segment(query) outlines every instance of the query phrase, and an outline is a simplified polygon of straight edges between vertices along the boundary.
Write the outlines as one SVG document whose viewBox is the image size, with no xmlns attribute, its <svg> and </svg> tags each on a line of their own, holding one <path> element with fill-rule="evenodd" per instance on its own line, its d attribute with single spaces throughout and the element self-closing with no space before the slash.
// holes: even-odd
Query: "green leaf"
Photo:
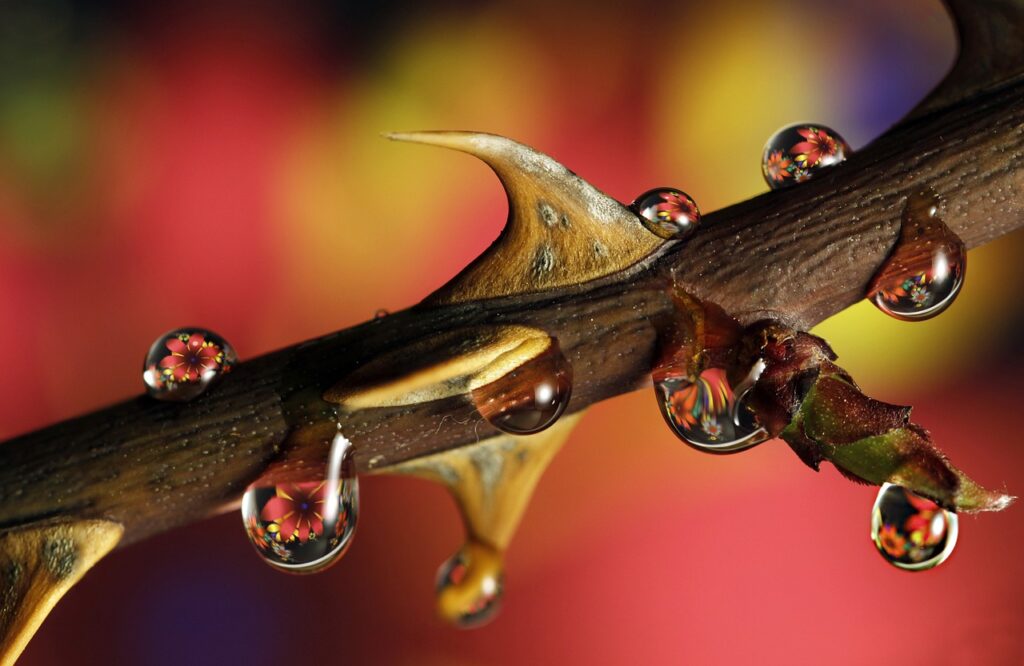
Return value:
<svg viewBox="0 0 1024 666">
<path fill-rule="evenodd" d="M 932 499 L 947 509 L 963 512 L 997 511 L 1007 507 L 1014 500 L 1009 495 L 985 489 L 949 463 L 945 456 L 934 445 L 927 430 L 909 422 L 910 409 L 880 402 L 863 395 L 858 388 L 844 378 L 835 374 L 820 374 L 806 394 L 792 421 L 779 435 L 814 469 L 822 459 L 829 461 L 845 476 L 855 481 L 877 485 L 888 482 L 903 486 L 922 496 Z"/>
</svg>

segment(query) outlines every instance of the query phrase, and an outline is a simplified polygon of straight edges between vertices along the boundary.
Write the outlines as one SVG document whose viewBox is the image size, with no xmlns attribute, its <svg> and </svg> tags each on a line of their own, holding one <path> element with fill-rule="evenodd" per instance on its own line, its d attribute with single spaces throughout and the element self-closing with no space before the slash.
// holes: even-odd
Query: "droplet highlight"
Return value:
<svg viewBox="0 0 1024 666">
<path fill-rule="evenodd" d="M 553 425 L 566 408 L 571 395 L 572 385 L 572 368 L 560 350 L 556 340 L 552 340 L 549 348 L 536 357 L 496 380 L 473 390 L 470 395 L 477 410 L 487 421 L 500 430 L 513 435 L 526 435 L 539 432 Z"/>
<path fill-rule="evenodd" d="M 962 286 L 966 267 L 966 249 L 963 241 L 937 216 L 938 200 L 932 193 L 925 192 L 913 195 L 909 198 L 903 213 L 900 235 L 894 248 L 869 285 L 866 297 L 879 309 L 889 315 L 905 321 L 920 321 L 936 316 L 948 308 L 956 298 Z"/>
<path fill-rule="evenodd" d="M 734 388 L 731 386 L 725 369 L 715 367 L 704 369 L 694 381 L 684 375 L 662 372 L 654 379 L 654 387 L 662 415 L 673 431 L 682 441 L 699 450 L 712 453 L 734 453 L 768 440 L 768 433 L 760 424 L 755 413 L 748 404 L 747 399 L 765 365 L 760 359 Z"/>
<path fill-rule="evenodd" d="M 679 240 L 692 234 L 700 222 L 701 214 L 695 201 L 683 191 L 671 188 L 655 188 L 640 195 L 630 204 L 630 208 L 638 215 L 646 228 L 659 237 L 671 240 Z"/>
<path fill-rule="evenodd" d="M 358 481 L 349 440 L 339 433 L 332 443 L 328 461 L 326 478 L 307 482 L 256 483 L 249 487 L 242 499 L 241 511 L 244 526 L 250 541 L 263 561 L 280 570 L 298 574 L 319 572 L 338 561 L 350 545 L 358 521 Z"/>
<path fill-rule="evenodd" d="M 955 513 L 944 509 L 934 502 L 919 496 L 902 486 L 886 483 L 880 489 L 872 510 L 871 537 L 878 551 L 886 561 L 898 568 L 911 571 L 930 569 L 944 562 L 954 550 L 958 534 L 958 518 Z"/>
<path fill-rule="evenodd" d="M 438 612 L 443 619 L 460 628 L 476 628 L 492 620 L 499 611 L 504 590 L 503 558 L 499 552 L 485 544 L 471 541 L 465 545 L 442 565 L 438 572 L 436 586 Z"/>
<path fill-rule="evenodd" d="M 196 328 L 183 328 L 170 331 L 159 337 L 151 346 L 146 356 L 143 367 L 143 379 L 149 395 L 160 400 L 175 401 L 186 401 L 196 398 L 212 386 L 237 363 L 237 357 L 232 347 L 224 338 L 209 330 Z"/>
<path fill-rule="evenodd" d="M 762 171 L 767 184 L 774 190 L 781 189 L 808 180 L 825 169 L 843 162 L 851 151 L 844 139 L 832 129 L 820 124 L 801 123 L 785 127 L 777 131 L 768 141 L 764 148 L 762 160 Z"/>
</svg>

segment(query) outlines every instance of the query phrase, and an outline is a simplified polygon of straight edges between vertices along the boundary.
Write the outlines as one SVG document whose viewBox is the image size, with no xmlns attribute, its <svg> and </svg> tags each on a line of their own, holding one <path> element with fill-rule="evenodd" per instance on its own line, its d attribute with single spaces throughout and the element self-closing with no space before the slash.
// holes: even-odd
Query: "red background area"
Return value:
<svg viewBox="0 0 1024 666">
<path fill-rule="evenodd" d="M 0 437 L 10 436 L 139 393 L 141 356 L 158 333 L 196 323 L 224 334 L 244 359 L 414 303 L 458 271 L 496 236 L 505 217 L 504 196 L 489 170 L 465 156 L 384 142 L 379 132 L 406 129 L 475 129 L 502 133 L 542 149 L 622 201 L 656 184 L 683 187 L 708 211 L 765 191 L 757 165 L 763 141 L 780 125 L 811 118 L 837 128 L 856 150 L 898 120 L 943 74 L 955 54 L 951 28 L 938 2 L 789 2 L 643 3 L 620 9 L 583 3 L 444 3 L 427 10 L 382 3 L 276 9 L 269 3 L 183 3 L 148 8 L 49 1 L 0 8 L 0 373 Z M 594 406 L 544 477 L 508 555 L 507 599 L 498 621 L 476 632 L 455 631 L 433 619 L 433 571 L 461 542 L 459 520 L 442 489 L 412 479 L 364 477 L 361 526 L 345 562 L 319 576 L 282 576 L 257 560 L 234 513 L 159 536 L 105 558 L 56 608 L 22 658 L 24 664 L 525 663 L 1021 663 L 1024 659 L 1024 527 L 1017 506 L 1002 514 L 962 518 L 958 551 L 936 571 L 908 575 L 885 565 L 867 538 L 874 489 L 851 485 L 830 468 L 813 474 L 779 441 L 730 458 L 704 456 L 680 444 L 664 426 L 651 395 L 644 391 Z M 1016 416 L 1022 392 L 1018 331 L 1024 238 L 1018 233 L 971 254 L 966 287 L 948 314 L 922 325 L 893 322 L 863 304 L 821 326 L 850 372 L 875 397 L 916 406 L 915 416 L 956 463 L 983 484 L 1019 493 L 1024 487 Z"/>
</svg>

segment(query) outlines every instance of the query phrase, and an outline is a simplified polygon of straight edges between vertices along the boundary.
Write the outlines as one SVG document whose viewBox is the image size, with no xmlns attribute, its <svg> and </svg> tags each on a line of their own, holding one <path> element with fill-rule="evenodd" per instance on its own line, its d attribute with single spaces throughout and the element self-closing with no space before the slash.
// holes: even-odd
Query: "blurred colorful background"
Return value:
<svg viewBox="0 0 1024 666">
<path fill-rule="evenodd" d="M 392 0 L 283 5 L 269 2 L 94 3 L 40 0 L 0 3 L 0 372 L 0 440 L 141 392 L 140 359 L 158 333 L 192 323 L 218 330 L 247 358 L 413 304 L 457 272 L 497 235 L 505 218 L 505 196 L 489 169 L 465 155 L 384 141 L 383 130 L 473 129 L 500 133 L 534 145 L 622 201 L 657 184 L 683 187 L 707 212 L 765 191 L 758 162 L 764 139 L 785 123 L 811 119 L 838 129 L 856 150 L 898 120 L 941 78 L 955 57 L 954 32 L 938 0 L 623 3 L 443 2 L 416 8 Z M 830 467 L 815 475 L 778 441 L 729 458 L 702 455 L 682 445 L 665 427 L 651 394 L 641 391 L 593 407 L 542 481 L 509 554 L 506 603 L 499 620 L 478 631 L 451 630 L 433 616 L 433 572 L 462 540 L 459 520 L 443 489 L 410 478 L 364 477 L 362 526 L 346 561 L 322 575 L 298 578 L 274 572 L 255 557 L 236 514 L 225 515 L 118 551 L 100 563 L 54 611 L 23 656 L 22 664 L 315 664 L 794 663 L 1024 663 L 1024 509 L 961 519 L 960 545 L 946 565 L 913 575 L 886 566 L 867 537 L 874 488 L 851 485 Z M 1024 493 L 1018 412 L 1024 386 L 1021 344 L 1024 237 L 1019 233 L 970 253 L 966 286 L 951 311 L 928 323 L 902 324 L 861 303 L 820 326 L 848 369 L 872 396 L 916 407 L 915 416 L 958 465 L 987 486 Z"/>
</svg>

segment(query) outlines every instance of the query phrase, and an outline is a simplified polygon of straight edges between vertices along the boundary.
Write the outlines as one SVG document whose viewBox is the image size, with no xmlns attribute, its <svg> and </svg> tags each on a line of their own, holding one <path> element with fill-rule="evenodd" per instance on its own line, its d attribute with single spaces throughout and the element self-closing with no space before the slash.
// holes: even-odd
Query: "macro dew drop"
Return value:
<svg viewBox="0 0 1024 666">
<path fill-rule="evenodd" d="M 537 433 L 551 426 L 565 410 L 571 395 L 572 385 L 572 367 L 561 352 L 556 341 L 552 339 L 550 347 L 539 355 L 494 381 L 472 390 L 471 397 L 478 412 L 495 427 L 504 432 L 515 435 L 525 435 Z"/>
<path fill-rule="evenodd" d="M 844 161 L 851 151 L 844 139 L 834 130 L 819 124 L 802 123 L 788 126 L 777 131 L 768 141 L 764 148 L 762 160 L 762 171 L 767 184 L 774 190 L 781 189 L 808 180 L 825 169 Z"/>
<path fill-rule="evenodd" d="M 716 453 L 730 453 L 747 449 L 768 439 L 767 431 L 761 426 L 746 399 L 765 366 L 760 359 L 733 390 L 725 370 L 717 367 L 707 368 L 693 382 L 684 376 L 673 376 L 672 372 L 655 378 L 654 386 L 661 413 L 675 434 L 686 443 L 702 451 Z"/>
<path fill-rule="evenodd" d="M 243 523 L 251 543 L 264 561 L 274 567 L 291 573 L 302 574 L 321 571 L 340 559 L 349 546 L 357 525 L 359 508 L 358 481 L 349 440 L 339 433 L 332 442 L 325 479 L 305 482 L 257 483 L 249 487 L 243 496 L 241 508 Z"/>
<path fill-rule="evenodd" d="M 504 589 L 504 577 L 502 557 L 499 552 L 483 543 L 469 541 L 439 568 L 436 584 L 437 605 L 440 616 L 458 628 L 475 628 L 487 623 L 495 617 L 499 611 Z"/>
<path fill-rule="evenodd" d="M 955 513 L 944 509 L 934 502 L 919 496 L 901 486 L 886 483 L 880 489 L 872 510 L 871 531 L 872 540 L 883 558 L 897 568 L 912 571 L 930 569 L 944 562 L 952 552 L 956 544 L 958 532 L 958 518 Z"/>
<path fill-rule="evenodd" d="M 690 196 L 681 190 L 670 188 L 655 188 L 641 194 L 630 204 L 630 208 L 638 215 L 646 228 L 659 237 L 671 240 L 683 239 L 693 233 L 700 222 L 701 215 L 696 203 Z"/>
<path fill-rule="evenodd" d="M 905 206 L 899 238 L 894 248 L 869 285 L 867 296 L 875 306 L 890 316 L 907 321 L 924 320 L 938 315 L 951 305 L 962 287 L 966 266 L 966 249 L 962 240 L 937 216 L 938 200 L 932 193 L 924 192 L 912 195 Z"/>
<path fill-rule="evenodd" d="M 151 346 L 146 356 L 143 367 L 143 379 L 149 395 L 157 399 L 168 401 L 186 401 L 196 398 L 212 386 L 237 363 L 237 357 L 232 347 L 222 337 L 211 331 L 197 328 L 183 328 L 170 331 L 159 337 Z"/>
</svg>

